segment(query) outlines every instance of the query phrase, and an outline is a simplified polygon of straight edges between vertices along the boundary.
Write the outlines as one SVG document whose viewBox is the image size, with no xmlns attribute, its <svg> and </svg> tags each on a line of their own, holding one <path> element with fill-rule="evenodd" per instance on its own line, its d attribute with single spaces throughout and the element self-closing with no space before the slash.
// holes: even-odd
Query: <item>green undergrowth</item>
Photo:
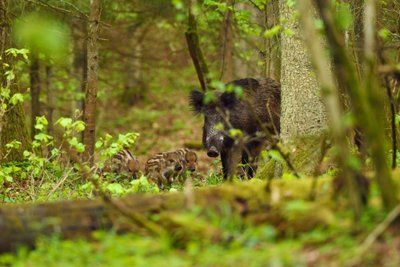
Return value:
<svg viewBox="0 0 400 267">
<path fill-rule="evenodd" d="M 84 182 L 80 173 L 74 166 L 64 168 L 57 163 L 47 161 L 39 167 L 32 165 L 32 162 L 11 163 L 2 165 L 0 171 L 3 185 L 0 189 L 0 203 L 15 203 L 38 202 L 69 200 L 87 198 L 93 198 L 95 188 L 91 182 Z M 94 178 L 98 180 L 102 190 L 106 193 L 113 197 L 120 197 L 132 193 L 159 193 L 160 191 L 156 185 L 149 182 L 147 178 L 143 175 L 136 179 L 131 179 L 123 174 L 106 174 L 102 176 L 95 174 Z M 224 181 L 221 175 L 210 171 L 207 175 L 200 174 L 196 174 L 190 177 L 192 186 L 195 187 L 211 186 L 220 184 Z M 163 192 L 174 191 L 183 191 L 184 184 L 176 182 L 170 187 Z"/>
<path fill-rule="evenodd" d="M 183 244 L 177 242 L 173 237 L 180 233 L 171 232 L 167 235 L 159 237 L 138 235 L 133 233 L 118 236 L 114 231 L 94 233 L 92 241 L 76 240 L 61 240 L 57 235 L 40 239 L 35 250 L 31 251 L 21 247 L 15 254 L 4 254 L 0 256 L 0 265 L 13 266 L 162 266 L 297 266 L 331 266 L 346 266 L 358 259 L 358 246 L 379 221 L 383 219 L 384 215 L 378 208 L 370 207 L 365 212 L 357 227 L 351 227 L 351 214 L 344 212 L 340 212 L 336 215 L 341 222 L 326 228 L 317 228 L 301 234 L 288 234 L 282 238 L 275 228 L 267 224 L 256 226 L 247 225 L 238 217 L 228 212 L 223 216 L 213 216 L 209 213 L 209 226 L 223 232 L 224 239 L 219 241 L 196 237 L 187 237 L 188 241 Z M 371 249 L 356 266 L 399 266 L 394 264 L 399 263 L 399 259 L 393 258 L 392 265 L 382 264 L 382 251 Z M 395 248 L 392 248 L 395 238 L 388 233 L 381 238 L 380 246 L 387 246 L 386 254 L 397 253 Z M 186 215 L 189 219 L 196 215 L 196 209 Z"/>
</svg>

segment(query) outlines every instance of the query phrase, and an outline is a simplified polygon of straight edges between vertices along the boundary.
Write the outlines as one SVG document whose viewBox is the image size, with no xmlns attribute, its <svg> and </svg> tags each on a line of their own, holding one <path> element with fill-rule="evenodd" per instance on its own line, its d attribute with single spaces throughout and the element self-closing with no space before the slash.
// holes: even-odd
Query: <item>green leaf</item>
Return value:
<svg viewBox="0 0 400 267">
<path fill-rule="evenodd" d="M 357 171 L 361 170 L 362 166 L 361 162 L 358 157 L 353 156 L 349 156 L 351 157 L 348 157 L 346 164 L 348 166 L 353 170 Z"/>
<path fill-rule="evenodd" d="M 104 142 L 100 140 L 95 143 L 95 148 L 98 149 L 102 148 L 104 144 Z"/>
<path fill-rule="evenodd" d="M 51 155 L 54 157 L 60 155 L 60 150 L 56 148 L 53 148 L 51 151 Z"/>
<path fill-rule="evenodd" d="M 229 136 L 233 138 L 238 137 L 239 137 L 243 136 L 243 132 L 239 129 L 229 129 Z"/>
<path fill-rule="evenodd" d="M 269 157 L 274 160 L 278 162 L 283 163 L 285 162 L 281 154 L 276 150 L 269 150 L 268 153 Z"/>
<path fill-rule="evenodd" d="M 180 10 L 182 10 L 184 7 L 183 1 L 181 0 L 172 0 L 172 3 L 175 8 L 175 9 Z"/>
<path fill-rule="evenodd" d="M 400 124 L 400 115 L 396 114 L 395 117 L 395 122 L 396 124 Z"/>
<path fill-rule="evenodd" d="M 286 0 L 286 5 L 291 8 L 295 6 L 296 2 L 296 0 Z"/>
<path fill-rule="evenodd" d="M 223 131 L 224 130 L 224 126 L 223 123 L 217 123 L 216 125 L 215 123 L 214 129 L 219 131 Z"/>
<path fill-rule="evenodd" d="M 48 124 L 48 122 L 45 116 L 39 116 L 41 117 L 36 117 L 36 121 L 35 128 L 41 130 L 45 129 L 45 128 Z"/>
<path fill-rule="evenodd" d="M 62 126 L 63 128 L 68 129 L 72 128 L 73 122 L 74 121 L 70 118 L 61 117 L 61 118 L 56 121 L 56 124 L 58 124 Z"/>
<path fill-rule="evenodd" d="M 84 131 L 85 127 L 85 123 L 84 122 L 79 120 L 80 121 L 76 121 L 73 125 L 74 128 L 76 132 L 80 132 Z"/>
<path fill-rule="evenodd" d="M 26 13 L 14 23 L 13 33 L 18 46 L 27 47 L 34 52 L 43 55 L 45 59 L 50 60 L 63 61 L 67 56 L 70 39 L 70 34 L 69 29 L 66 24 L 63 23 L 61 19 L 54 16 L 51 16 L 47 13 L 31 12 L 33 13 Z M 16 51 L 25 58 L 27 57 L 25 51 Z"/>
<path fill-rule="evenodd" d="M 215 97 L 214 93 L 210 92 L 206 92 L 203 100 L 204 104 L 208 104 L 213 102 L 217 100 L 216 95 Z"/>
<path fill-rule="evenodd" d="M 391 31 L 386 28 L 383 28 L 379 30 L 378 33 L 379 37 L 381 37 L 384 41 L 388 41 L 390 38 L 392 34 Z"/>
<path fill-rule="evenodd" d="M 266 30 L 263 35 L 265 39 L 266 38 L 271 38 L 278 35 L 281 29 L 281 26 L 280 25 L 276 25 L 274 26 L 270 29 Z"/>
<path fill-rule="evenodd" d="M 212 80 L 210 84 L 211 87 L 217 89 L 221 91 L 225 91 L 225 83 L 221 82 L 223 81 L 216 80 Z"/>
<path fill-rule="evenodd" d="M 74 137 L 70 139 L 69 138 L 68 142 L 70 145 L 74 147 L 78 145 L 79 143 L 77 138 L 75 137 Z"/>
<path fill-rule="evenodd" d="M 84 144 L 80 143 L 79 143 L 75 146 L 75 150 L 76 148 L 77 152 L 82 153 L 85 151 L 85 147 Z"/>
<path fill-rule="evenodd" d="M 14 149 L 12 148 L 16 149 L 21 148 L 19 147 L 23 144 L 19 141 L 15 140 L 11 142 L 7 144 L 6 143 L 6 148 L 9 149 Z"/>
<path fill-rule="evenodd" d="M 35 135 L 34 138 L 34 139 L 39 141 L 46 142 L 46 143 L 52 140 L 53 138 L 53 137 L 47 134 L 43 133 L 39 133 Z"/>
<path fill-rule="evenodd" d="M 295 33 L 293 29 L 285 29 L 283 32 L 283 34 L 289 37 L 295 36 L 294 35 Z"/>
<path fill-rule="evenodd" d="M 341 30 L 348 30 L 351 25 L 352 25 L 353 21 L 350 5 L 346 3 L 338 3 L 337 8 L 337 10 L 335 18 L 337 24 Z"/>
<path fill-rule="evenodd" d="M 324 24 L 322 20 L 320 19 L 315 19 L 314 21 L 314 25 L 316 29 L 320 31 L 324 30 Z"/>
<path fill-rule="evenodd" d="M 7 71 L 6 70 L 5 75 L 7 80 L 10 81 L 14 80 L 15 79 L 15 75 L 13 71 L 11 70 Z"/>
<path fill-rule="evenodd" d="M 19 93 L 17 93 L 13 95 L 9 101 L 12 105 L 17 105 L 15 104 L 22 103 L 24 100 L 23 95 Z"/>
<path fill-rule="evenodd" d="M 124 188 L 120 185 L 122 184 L 116 183 L 111 183 L 113 184 L 108 184 L 106 188 L 107 188 L 107 190 L 111 192 L 113 194 L 122 194 L 124 192 Z"/>
<path fill-rule="evenodd" d="M 10 95 L 11 92 L 9 88 L 3 88 L 2 86 L 1 91 L 1 96 L 7 99 L 11 96 Z"/>
</svg>

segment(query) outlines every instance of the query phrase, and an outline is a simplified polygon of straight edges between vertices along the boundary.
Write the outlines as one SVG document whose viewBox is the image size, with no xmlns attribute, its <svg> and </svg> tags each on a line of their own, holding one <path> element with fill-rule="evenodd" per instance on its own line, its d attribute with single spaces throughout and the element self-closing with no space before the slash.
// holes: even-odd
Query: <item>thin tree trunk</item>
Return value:
<svg viewBox="0 0 400 267">
<path fill-rule="evenodd" d="M 370 126 L 372 128 L 363 130 L 369 132 L 369 146 L 371 147 L 372 155 L 371 155 L 374 161 L 377 174 L 376 178 L 382 194 L 382 199 L 387 209 L 391 209 L 395 207 L 398 201 L 397 192 L 394 187 L 392 189 L 393 184 L 390 169 L 387 163 L 386 153 L 385 132 L 385 117 L 383 91 L 377 75 L 377 58 L 375 53 L 376 49 L 377 27 L 377 1 L 373 0 L 368 0 L 365 4 L 364 24 L 365 74 L 364 85 L 366 90 L 368 103 L 371 108 L 372 115 L 373 115 L 378 123 Z"/>
<path fill-rule="evenodd" d="M 145 33 L 138 30 L 140 29 L 135 29 L 134 31 L 128 30 L 127 33 L 130 37 L 129 38 L 130 52 L 131 57 L 126 57 L 124 61 L 125 67 L 124 90 L 122 96 L 122 102 L 130 106 L 132 106 L 140 100 L 143 99 L 144 93 L 144 87 L 142 71 L 142 43 Z"/>
<path fill-rule="evenodd" d="M 353 0 L 349 2 L 351 2 L 353 11 L 354 21 L 354 33 L 356 56 L 357 68 L 359 76 L 360 78 L 363 70 L 362 66 L 363 56 L 364 46 L 363 48 L 364 42 L 363 20 L 364 15 L 363 17 L 364 0 Z"/>
<path fill-rule="evenodd" d="M 48 130 L 48 134 L 54 136 L 54 123 L 53 116 L 55 101 L 54 88 L 52 88 L 52 79 L 53 75 L 52 66 L 48 65 L 47 64 L 45 69 L 46 73 L 46 83 L 47 103 L 47 112 Z M 53 146 L 49 146 L 49 151 L 51 151 L 52 147 Z"/>
<path fill-rule="evenodd" d="M 72 22 L 73 46 L 74 59 L 73 60 L 74 70 L 73 68 L 74 75 L 79 82 L 79 88 L 77 93 L 85 93 L 86 88 L 87 70 L 87 24 L 83 21 L 79 19 L 73 19 Z M 76 105 L 77 108 L 82 111 L 84 110 L 84 99 L 80 99 Z"/>
<path fill-rule="evenodd" d="M 84 111 L 84 121 L 86 125 L 83 137 L 83 142 L 85 146 L 84 159 L 87 163 L 88 161 L 92 167 L 93 163 L 95 136 L 96 109 L 96 105 L 98 72 L 98 44 L 99 25 L 101 10 L 101 0 L 91 0 L 91 8 L 89 20 L 87 55 L 88 56 L 87 61 L 88 66 L 87 71 L 87 81 L 85 102 Z"/>
<path fill-rule="evenodd" d="M 264 38 L 264 59 L 265 57 L 264 76 L 266 77 L 270 77 L 278 81 L 280 80 L 281 65 L 280 50 L 280 33 L 279 35 L 268 38 Z M 279 10 L 279 0 L 271 0 L 266 2 L 266 6 L 264 10 L 263 22 L 264 26 L 264 31 L 270 29 L 279 24 L 280 11 Z"/>
<path fill-rule="evenodd" d="M 226 83 L 234 79 L 234 62 L 233 58 L 234 46 L 233 18 L 233 13 L 232 9 L 234 8 L 234 0 L 227 0 L 229 7 L 225 14 L 221 30 L 221 64 L 220 69 L 221 71 L 220 76 L 220 80 Z"/>
<path fill-rule="evenodd" d="M 34 53 L 33 52 L 31 57 L 30 72 L 30 83 L 31 105 L 31 135 L 32 141 L 37 132 L 35 128 L 36 121 L 36 117 L 40 116 L 40 101 L 39 99 L 41 91 L 40 76 L 40 68 L 38 55 Z"/>
<path fill-rule="evenodd" d="M 207 64 L 205 60 L 200 46 L 197 28 L 197 25 L 195 17 L 192 12 L 192 0 L 190 0 L 188 10 L 188 27 L 185 35 L 189 51 L 191 57 L 196 70 L 198 76 L 199 82 L 203 91 L 206 91 L 209 85 L 210 81 L 208 76 L 208 72 L 209 73 Z"/>
<path fill-rule="evenodd" d="M 7 11 L 8 13 L 8 0 L 0 0 L 0 51 L 2 59 L 3 60 L 5 60 L 5 51 L 8 47 L 9 43 L 9 21 Z M 1 85 L 4 85 L 5 83 L 3 79 L 4 79 L 3 70 L 3 64 L 1 64 L 0 68 L 2 71 L 2 75 L 0 75 L 0 79 Z"/>
</svg>

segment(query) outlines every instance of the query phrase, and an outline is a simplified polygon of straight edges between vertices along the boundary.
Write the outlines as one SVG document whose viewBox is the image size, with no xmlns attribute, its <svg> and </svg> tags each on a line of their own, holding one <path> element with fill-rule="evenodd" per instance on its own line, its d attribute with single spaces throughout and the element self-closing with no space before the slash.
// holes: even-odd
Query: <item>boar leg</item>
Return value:
<svg viewBox="0 0 400 267">
<path fill-rule="evenodd" d="M 240 146 L 236 145 L 234 145 L 229 149 L 221 153 L 221 158 L 224 177 L 225 181 L 228 177 L 229 179 L 231 178 L 236 174 L 236 170 L 238 165 L 241 161 L 241 155 L 242 155 Z"/>
<path fill-rule="evenodd" d="M 263 143 L 258 141 L 255 141 L 248 144 L 242 154 L 242 163 L 245 167 L 246 174 L 249 179 L 253 177 L 254 176 L 257 169 L 257 167 L 258 157 L 261 152 L 263 147 Z"/>
</svg>

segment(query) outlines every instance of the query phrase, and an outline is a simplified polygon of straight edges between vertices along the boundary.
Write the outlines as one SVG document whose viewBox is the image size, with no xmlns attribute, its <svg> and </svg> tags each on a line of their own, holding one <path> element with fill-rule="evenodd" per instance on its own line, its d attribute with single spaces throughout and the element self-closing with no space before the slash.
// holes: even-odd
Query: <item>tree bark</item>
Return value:
<svg viewBox="0 0 400 267">
<path fill-rule="evenodd" d="M 294 13 L 296 7 L 288 5 L 287 1 L 280 0 L 280 12 L 282 20 L 287 21 L 284 26 L 283 32 L 290 30 L 293 34 L 281 33 L 281 88 L 282 92 L 281 109 L 281 138 L 284 144 L 288 146 L 289 150 L 294 152 L 291 156 L 295 168 L 301 172 L 310 174 L 314 172 L 321 156 L 321 142 L 324 142 L 324 132 L 327 127 L 326 111 L 320 97 L 320 92 L 318 83 L 312 68 L 310 57 L 306 46 L 303 40 L 303 35 L 299 27 L 299 23 Z"/>
<path fill-rule="evenodd" d="M 86 93 L 84 109 L 84 121 L 86 125 L 83 137 L 83 142 L 85 146 L 84 159 L 85 161 L 90 163 L 91 167 L 93 165 L 93 161 L 95 138 L 96 109 L 97 94 L 98 66 L 98 43 L 99 25 L 101 10 L 101 0 L 91 0 L 91 8 L 89 20 L 88 39 L 87 54 L 88 60 Z"/>
<path fill-rule="evenodd" d="M 264 77 L 270 77 L 278 81 L 280 80 L 281 65 L 280 50 L 280 34 L 269 38 L 264 38 L 264 56 L 265 60 L 264 67 Z M 264 31 L 268 30 L 279 24 L 280 11 L 279 10 L 279 0 L 271 0 L 267 2 L 264 11 L 263 17 Z"/>
<path fill-rule="evenodd" d="M 130 47 L 129 48 L 130 52 L 127 54 L 131 56 L 125 58 L 125 67 L 124 90 L 122 96 L 122 102 L 130 106 L 132 106 L 139 101 L 143 99 L 144 95 L 144 85 L 142 71 L 142 56 L 142 44 L 144 33 L 138 29 L 130 30 L 127 31 L 129 43 Z"/>
<path fill-rule="evenodd" d="M 0 162 L 15 161 L 23 160 L 23 151 L 29 148 L 29 138 L 25 123 L 25 112 L 21 103 L 11 107 L 9 105 L 7 110 L 0 119 Z M 10 46 L 10 27 L 8 15 L 8 0 L 0 0 L 0 55 L 1 59 L 0 70 L 0 86 L 10 88 L 11 92 L 11 95 L 18 93 L 18 87 L 13 85 L 12 83 L 8 83 L 3 73 L 11 67 L 12 59 L 4 53 Z M 7 157 L 5 157 L 7 151 L 5 145 L 15 140 L 16 140 L 22 143 L 19 149 L 14 149 L 8 153 Z M 4 63 L 8 63 L 8 68 Z"/>
<path fill-rule="evenodd" d="M 0 206 L 0 231 L 2 235 L 0 242 L 0 252 L 15 250 L 19 245 L 34 246 L 37 237 L 57 233 L 63 238 L 90 237 L 91 233 L 97 230 L 115 229 L 120 233 L 130 231 L 149 234 L 151 225 L 156 224 L 151 218 L 155 215 L 161 219 L 155 222 L 160 231 L 151 234 L 183 233 L 190 236 L 198 234 L 201 238 L 212 239 L 221 239 L 222 235 L 209 223 L 207 215 L 211 212 L 221 216 L 221 205 L 230 208 L 231 213 L 240 216 L 245 221 L 253 225 L 269 223 L 275 226 L 278 231 L 283 234 L 287 231 L 295 233 L 309 230 L 317 226 L 325 226 L 331 223 L 332 213 L 323 205 L 332 197 L 329 192 L 330 180 L 319 179 L 317 187 L 317 203 L 306 202 L 303 211 L 295 217 L 285 211 L 285 203 L 295 198 L 299 200 L 308 198 L 308 192 L 303 189 L 310 186 L 310 179 L 292 181 L 274 180 L 271 185 L 270 192 L 265 191 L 265 182 L 245 182 L 237 184 L 226 184 L 221 186 L 188 190 L 184 193 L 173 193 L 152 195 L 146 194 L 135 194 L 107 203 L 100 200 L 89 200 L 67 201 L 56 203 L 9 205 Z M 188 224 L 178 220 L 179 216 L 188 212 L 193 204 L 202 211 L 196 221 L 192 221 Z"/>
<path fill-rule="evenodd" d="M 87 64 L 87 26 L 86 21 L 82 21 L 81 19 L 72 18 L 72 23 L 73 48 L 74 57 L 73 60 L 74 69 L 73 67 L 73 73 L 75 77 L 79 82 L 79 85 L 77 93 L 82 94 L 80 93 L 85 93 L 86 88 L 87 70 L 88 69 Z M 74 103 L 75 108 L 71 108 L 73 113 L 75 109 L 84 110 L 84 99 L 79 99 L 77 103 Z"/>
<path fill-rule="evenodd" d="M 233 16 L 234 0 L 227 0 L 228 4 L 228 10 L 225 12 L 220 34 L 221 38 L 221 52 L 220 50 L 221 58 L 221 64 L 220 68 L 221 72 L 220 76 L 220 80 L 226 83 L 234 80 L 234 61 L 233 59 L 234 47 Z"/>
<path fill-rule="evenodd" d="M 30 83 L 31 105 L 31 138 L 33 141 L 35 134 L 36 136 L 37 131 L 35 128 L 36 121 L 36 117 L 40 116 L 40 97 L 41 89 L 40 72 L 40 68 L 38 54 L 37 54 L 33 52 L 31 56 L 30 73 Z"/>
<path fill-rule="evenodd" d="M 192 1 L 190 0 L 188 10 L 188 27 L 185 35 L 188 47 L 189 52 L 196 70 L 197 75 L 199 80 L 199 82 L 203 91 L 206 91 L 209 85 L 210 81 L 208 77 L 208 73 L 209 73 L 207 64 L 205 60 L 200 46 L 196 20 L 192 12 Z"/>
<path fill-rule="evenodd" d="M 53 115 L 55 107 L 54 108 L 55 102 L 54 88 L 52 86 L 52 82 L 53 72 L 51 64 L 47 64 L 45 68 L 46 76 L 46 84 L 47 104 L 47 112 L 48 130 L 48 134 L 52 136 L 54 136 L 54 120 Z M 52 150 L 53 146 L 48 146 L 48 150 L 49 152 Z"/>
</svg>

